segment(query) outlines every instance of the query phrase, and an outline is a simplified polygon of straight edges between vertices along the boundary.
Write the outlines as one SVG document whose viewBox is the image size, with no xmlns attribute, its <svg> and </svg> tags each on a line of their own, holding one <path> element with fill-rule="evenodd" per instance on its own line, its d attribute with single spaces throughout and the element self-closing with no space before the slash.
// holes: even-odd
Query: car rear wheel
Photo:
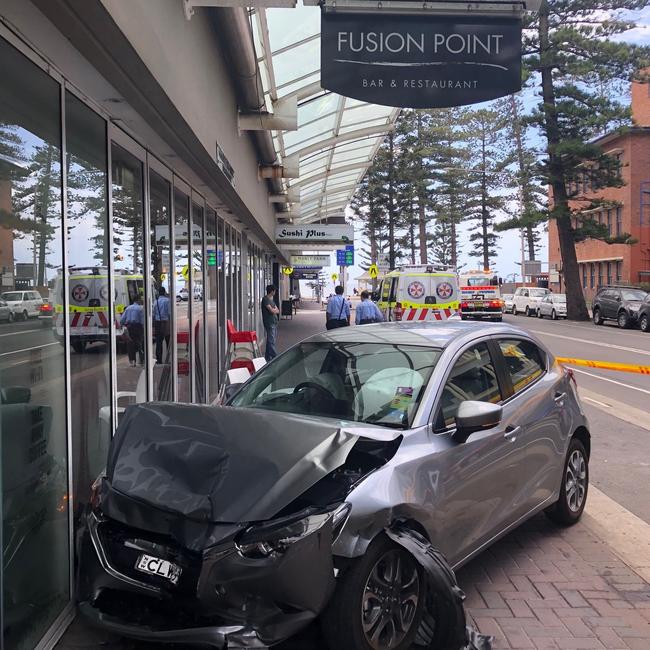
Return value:
<svg viewBox="0 0 650 650">
<path fill-rule="evenodd" d="M 625 329 L 629 328 L 630 324 L 630 319 L 628 314 L 624 311 L 620 311 L 617 317 L 617 321 L 619 328 Z"/>
<path fill-rule="evenodd" d="M 595 308 L 593 312 L 593 320 L 594 324 L 599 326 L 603 324 L 604 321 L 601 315 L 600 309 L 599 308 Z"/>
<path fill-rule="evenodd" d="M 647 314 L 643 314 L 640 319 L 639 324 L 641 331 L 646 332 L 646 333 L 650 332 L 650 318 Z"/>
<path fill-rule="evenodd" d="M 373 541 L 364 556 L 355 561 L 338 580 L 337 589 L 322 617 L 323 632 L 330 650 L 354 649 L 359 650 L 406 650 L 412 646 L 422 619 L 425 599 L 425 583 L 421 567 L 409 552 L 382 535 Z"/>
<path fill-rule="evenodd" d="M 581 517 L 585 507 L 589 484 L 589 473 L 587 453 L 583 444 L 579 439 L 574 437 L 571 440 L 565 461 L 559 500 L 545 512 L 551 520 L 563 526 L 569 526 L 575 524 Z"/>
<path fill-rule="evenodd" d="M 22 315 L 22 319 L 25 321 L 27 321 L 29 317 L 27 310 L 23 310 Z"/>
</svg>

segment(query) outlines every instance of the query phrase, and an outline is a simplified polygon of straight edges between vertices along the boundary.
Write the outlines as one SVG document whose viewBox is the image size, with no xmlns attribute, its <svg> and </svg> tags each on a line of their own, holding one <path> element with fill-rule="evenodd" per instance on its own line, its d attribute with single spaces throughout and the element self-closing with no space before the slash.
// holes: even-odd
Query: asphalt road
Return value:
<svg viewBox="0 0 650 650">
<path fill-rule="evenodd" d="M 589 419 L 592 433 L 591 482 L 610 497 L 645 521 L 650 524 L 650 389 L 650 375 L 644 375 L 574 367 L 575 374 L 585 410 Z M 543 320 L 507 315 L 505 321 L 534 333 L 557 356 L 595 360 L 602 360 L 650 366 L 650 335 L 636 330 L 621 330 L 615 325 L 596 326 L 591 323 Z"/>
</svg>

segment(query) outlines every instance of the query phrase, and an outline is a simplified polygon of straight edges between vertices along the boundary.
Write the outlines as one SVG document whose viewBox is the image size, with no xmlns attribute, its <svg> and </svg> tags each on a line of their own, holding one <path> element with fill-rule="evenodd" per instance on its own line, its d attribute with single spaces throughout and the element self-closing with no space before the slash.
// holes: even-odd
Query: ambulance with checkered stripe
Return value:
<svg viewBox="0 0 650 650">
<path fill-rule="evenodd" d="M 100 266 L 93 267 L 71 267 L 69 277 L 68 320 L 71 346 L 75 352 L 82 353 L 87 345 L 94 342 L 108 342 L 110 337 L 109 318 L 109 301 L 108 268 Z M 123 271 L 115 271 L 113 276 L 114 298 L 114 315 L 116 339 L 118 345 L 124 344 L 126 335 L 119 322 L 121 316 L 127 306 L 133 302 L 138 295 L 144 296 L 144 280 L 142 274 L 134 274 Z M 54 292 L 55 304 L 54 334 L 58 341 L 64 343 L 64 334 L 63 278 L 58 275 Z"/>
<path fill-rule="evenodd" d="M 459 293 L 457 276 L 451 269 L 439 267 L 420 265 L 418 266 L 401 266 L 385 275 L 379 288 L 378 305 L 387 321 L 444 321 L 450 318 L 459 318 Z"/>
<path fill-rule="evenodd" d="M 482 270 L 471 270 L 459 274 L 459 280 L 461 300 L 461 319 L 490 320 L 501 323 L 504 303 L 501 298 L 499 280 L 495 272 L 489 269 Z"/>
</svg>

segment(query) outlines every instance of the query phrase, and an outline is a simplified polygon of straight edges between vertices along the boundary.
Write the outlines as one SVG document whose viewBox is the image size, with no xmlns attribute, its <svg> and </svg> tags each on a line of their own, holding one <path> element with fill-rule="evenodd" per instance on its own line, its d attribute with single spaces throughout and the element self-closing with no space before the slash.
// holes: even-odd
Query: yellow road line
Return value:
<svg viewBox="0 0 650 650">
<path fill-rule="evenodd" d="M 620 363 L 615 362 L 601 361 L 556 357 L 556 361 L 561 364 L 581 366 L 591 368 L 608 370 L 646 375 L 650 375 L 650 366 Z"/>
</svg>

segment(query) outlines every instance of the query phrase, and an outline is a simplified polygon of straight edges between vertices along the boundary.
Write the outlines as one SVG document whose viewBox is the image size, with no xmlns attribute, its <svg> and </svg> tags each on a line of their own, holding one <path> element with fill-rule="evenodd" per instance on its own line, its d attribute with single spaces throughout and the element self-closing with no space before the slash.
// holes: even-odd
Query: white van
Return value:
<svg viewBox="0 0 650 650">
<path fill-rule="evenodd" d="M 40 315 L 40 309 L 44 302 L 43 298 L 39 292 L 35 290 L 16 290 L 2 293 L 0 297 L 12 311 L 14 319 L 19 319 L 26 320 Z"/>
<path fill-rule="evenodd" d="M 535 316 L 540 302 L 543 297 L 551 293 L 548 288 L 532 287 L 518 287 L 513 297 L 512 314 L 516 315 L 523 312 L 526 316 Z"/>
<path fill-rule="evenodd" d="M 87 344 L 98 341 L 109 342 L 110 330 L 108 317 L 109 309 L 108 269 L 104 267 L 71 267 L 69 279 L 69 321 L 71 345 L 75 352 L 82 353 Z M 116 271 L 114 277 L 116 340 L 118 345 L 124 343 L 125 336 L 124 329 L 119 324 L 119 320 L 125 308 L 133 302 L 138 295 L 144 296 L 144 282 L 142 274 L 133 274 L 123 271 Z M 55 287 L 55 306 L 54 333 L 58 341 L 62 343 L 64 338 L 63 319 L 63 282 L 59 274 Z"/>
<path fill-rule="evenodd" d="M 403 266 L 386 274 L 383 279 L 379 290 L 378 305 L 387 321 L 440 321 L 459 317 L 459 293 L 457 276 L 453 271 L 429 265 L 414 265 L 412 266 Z"/>
</svg>

